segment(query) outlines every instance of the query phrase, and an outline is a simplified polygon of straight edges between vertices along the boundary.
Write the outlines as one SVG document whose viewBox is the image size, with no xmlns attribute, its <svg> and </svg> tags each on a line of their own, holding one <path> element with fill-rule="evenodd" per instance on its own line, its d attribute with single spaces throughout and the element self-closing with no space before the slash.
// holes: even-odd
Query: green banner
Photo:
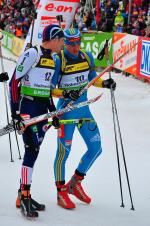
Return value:
<svg viewBox="0 0 150 226">
<path fill-rule="evenodd" d="M 98 67 L 107 67 L 107 63 L 105 57 L 101 60 L 101 61 L 97 59 L 97 57 L 99 53 L 102 49 L 103 48 L 106 41 L 106 40 L 110 40 L 108 42 L 109 49 L 110 61 L 111 65 L 113 61 L 112 54 L 112 39 L 113 33 L 109 33 L 105 32 L 106 33 L 100 32 L 102 33 L 95 32 L 97 33 L 82 33 L 82 37 L 81 48 L 85 50 L 86 51 L 92 52 L 95 61 L 95 65 Z"/>
<path fill-rule="evenodd" d="M 1 32 L 3 33 L 4 37 L 2 40 L 2 43 L 4 47 L 11 51 L 12 51 L 12 48 L 14 35 L 9 33 L 5 31 Z"/>
</svg>

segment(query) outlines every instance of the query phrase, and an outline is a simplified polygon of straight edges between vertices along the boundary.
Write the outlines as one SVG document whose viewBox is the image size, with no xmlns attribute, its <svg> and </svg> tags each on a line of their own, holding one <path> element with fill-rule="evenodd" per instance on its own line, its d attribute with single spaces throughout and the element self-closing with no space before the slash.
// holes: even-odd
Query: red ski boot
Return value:
<svg viewBox="0 0 150 226">
<path fill-rule="evenodd" d="M 68 193 L 73 195 L 78 199 L 83 202 L 87 203 L 88 205 L 91 201 L 91 198 L 86 194 L 81 184 L 81 183 L 84 178 L 84 176 L 77 175 L 76 172 L 71 179 L 66 185 L 68 188 Z"/>
<path fill-rule="evenodd" d="M 74 203 L 73 203 L 69 197 L 66 185 L 57 185 L 57 204 L 62 207 L 66 209 L 74 209 L 76 207 Z"/>
</svg>

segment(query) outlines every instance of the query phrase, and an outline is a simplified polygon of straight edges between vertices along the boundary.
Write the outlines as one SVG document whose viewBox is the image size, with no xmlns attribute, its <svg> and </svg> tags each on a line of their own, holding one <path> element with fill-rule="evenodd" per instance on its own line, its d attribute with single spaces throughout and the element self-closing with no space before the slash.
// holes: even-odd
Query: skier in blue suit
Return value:
<svg viewBox="0 0 150 226">
<path fill-rule="evenodd" d="M 96 123 L 88 106 L 80 108 L 64 114 L 59 118 L 64 119 L 70 119 L 91 118 L 92 122 L 88 123 L 84 123 L 79 127 L 77 127 L 83 139 L 87 146 L 87 150 L 82 157 L 70 181 L 66 185 L 65 180 L 65 165 L 71 149 L 73 135 L 75 130 L 76 124 L 69 124 L 61 125 L 58 131 L 58 144 L 56 156 L 54 164 L 54 171 L 57 190 L 57 203 L 62 207 L 67 209 L 71 209 L 75 208 L 74 202 L 70 199 L 69 194 L 73 194 L 77 198 L 86 203 L 90 203 L 91 199 L 85 192 L 81 184 L 82 181 L 90 168 L 102 151 L 100 133 Z M 65 107 L 72 99 L 76 103 L 78 103 L 87 100 L 87 91 L 79 97 L 79 91 L 91 81 L 92 79 L 96 77 L 96 72 L 94 68 L 94 60 L 92 55 L 90 52 L 86 52 L 80 49 L 81 39 L 81 35 L 79 30 L 72 28 L 64 31 L 65 37 L 65 47 L 61 54 L 61 71 L 60 75 L 58 79 L 58 90 L 53 90 L 53 95 L 59 96 L 60 98 L 58 102 L 58 109 Z M 100 77 L 93 85 L 97 87 L 109 88 L 116 89 L 116 84 L 113 79 L 102 80 Z"/>
</svg>

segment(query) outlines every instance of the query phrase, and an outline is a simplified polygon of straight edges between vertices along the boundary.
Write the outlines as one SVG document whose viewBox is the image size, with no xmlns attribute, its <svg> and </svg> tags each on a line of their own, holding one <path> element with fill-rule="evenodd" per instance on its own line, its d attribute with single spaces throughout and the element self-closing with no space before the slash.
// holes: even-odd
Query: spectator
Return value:
<svg viewBox="0 0 150 226">
<path fill-rule="evenodd" d="M 16 37 L 21 38 L 23 37 L 23 33 L 21 24 L 18 24 L 16 27 L 15 33 Z"/>
<path fill-rule="evenodd" d="M 21 1 L 15 0 L 4 0 L 2 1 L 0 1 L 0 14 L 1 14 L 0 19 L 0 28 L 5 30 L 13 34 L 17 33 L 17 37 L 23 37 L 25 38 L 27 34 L 32 20 L 35 14 L 35 7 L 32 1 L 30 0 L 19 0 Z M 3 2 L 3 4 L 1 4 L 1 2 Z M 34 2 L 37 3 L 37 1 Z M 19 28 L 18 26 L 19 23 Z"/>
<path fill-rule="evenodd" d="M 116 15 L 114 22 L 114 30 L 117 32 L 123 32 L 124 19 L 122 15 L 120 10 L 119 10 Z"/>
<path fill-rule="evenodd" d="M 112 31 L 114 23 L 114 15 L 116 10 L 116 6 L 115 8 L 114 4 L 112 4 L 110 0 L 107 2 L 105 15 L 106 19 L 106 24 L 107 30 L 108 32 Z"/>
</svg>

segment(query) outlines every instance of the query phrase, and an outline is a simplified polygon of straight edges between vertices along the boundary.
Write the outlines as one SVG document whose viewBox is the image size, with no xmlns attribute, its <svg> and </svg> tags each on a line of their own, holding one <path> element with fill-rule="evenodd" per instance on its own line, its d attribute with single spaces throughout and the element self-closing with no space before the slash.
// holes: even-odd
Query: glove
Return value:
<svg viewBox="0 0 150 226">
<path fill-rule="evenodd" d="M 4 82 L 8 80 L 9 80 L 8 73 L 6 72 L 4 72 L 0 74 L 0 82 Z"/>
<path fill-rule="evenodd" d="M 106 88 L 111 89 L 111 87 L 113 91 L 114 90 L 116 89 L 116 83 L 112 78 L 108 78 L 110 79 L 103 80 L 102 85 L 103 88 Z"/>
<path fill-rule="evenodd" d="M 52 120 L 52 127 L 53 125 L 55 129 L 61 128 L 60 127 L 59 118 L 56 116 L 54 116 Z"/>
<path fill-rule="evenodd" d="M 76 101 L 79 97 L 79 91 L 77 90 L 64 90 L 62 94 L 64 98 L 68 98 L 74 101 Z"/>
<path fill-rule="evenodd" d="M 19 131 L 23 131 L 25 128 L 25 123 L 24 125 L 23 120 L 19 113 L 14 112 L 16 113 L 12 113 L 12 119 L 14 126 L 15 130 Z"/>
</svg>

